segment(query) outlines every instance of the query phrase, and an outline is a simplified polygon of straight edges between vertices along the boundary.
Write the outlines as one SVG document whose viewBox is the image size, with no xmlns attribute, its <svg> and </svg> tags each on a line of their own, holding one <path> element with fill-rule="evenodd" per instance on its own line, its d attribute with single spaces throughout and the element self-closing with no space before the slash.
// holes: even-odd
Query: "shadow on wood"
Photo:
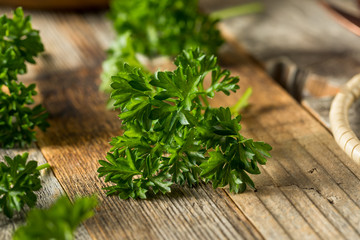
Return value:
<svg viewBox="0 0 360 240">
<path fill-rule="evenodd" d="M 106 109 L 107 96 L 100 92 L 98 89 L 100 70 L 98 69 L 83 68 L 68 72 L 54 73 L 40 75 L 38 79 L 38 86 L 43 99 L 43 103 L 49 114 L 49 120 L 51 127 L 44 133 L 40 133 L 44 136 L 39 137 L 41 145 L 62 145 L 77 146 L 87 144 L 97 138 L 105 139 L 110 142 L 110 136 L 104 129 L 112 129 L 113 137 L 120 133 L 120 120 L 118 120 L 116 112 Z M 60 132 L 58 128 L 62 128 Z"/>
</svg>

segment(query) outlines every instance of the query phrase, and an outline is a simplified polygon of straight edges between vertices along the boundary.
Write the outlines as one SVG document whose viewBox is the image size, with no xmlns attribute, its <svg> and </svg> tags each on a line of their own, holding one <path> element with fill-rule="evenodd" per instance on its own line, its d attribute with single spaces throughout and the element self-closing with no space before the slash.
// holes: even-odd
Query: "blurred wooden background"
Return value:
<svg viewBox="0 0 360 240">
<path fill-rule="evenodd" d="M 269 74 L 280 83 L 328 128 L 329 124 L 328 116 L 330 105 L 334 96 L 342 85 L 348 81 L 354 75 L 360 73 L 360 38 L 346 29 L 333 18 L 318 1 L 310 0 L 259 0 L 264 6 L 264 12 L 230 19 L 226 20 L 226 24 L 231 30 L 240 44 L 257 59 L 261 62 Z M 360 104 L 358 100 L 350 110 L 349 118 L 353 129 L 360 137 Z M 360 16 L 360 11 L 357 4 L 357 0 L 327 0 L 355 15 Z M 229 6 L 240 3 L 235 0 L 224 0 L 220 2 L 211 0 L 218 5 Z M 205 6 L 215 6 L 210 4 Z M 211 12 L 211 7 L 207 8 Z"/>
</svg>

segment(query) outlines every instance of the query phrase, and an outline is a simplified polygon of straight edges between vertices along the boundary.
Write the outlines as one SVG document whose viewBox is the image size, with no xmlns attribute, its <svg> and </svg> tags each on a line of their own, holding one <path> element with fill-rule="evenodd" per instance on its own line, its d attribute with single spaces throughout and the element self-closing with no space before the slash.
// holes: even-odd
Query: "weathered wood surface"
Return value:
<svg viewBox="0 0 360 240">
<path fill-rule="evenodd" d="M 105 110 L 106 97 L 97 91 L 104 52 L 112 37 L 111 28 L 101 13 L 51 13 L 33 12 L 34 27 L 40 29 L 47 51 L 39 60 L 37 65 L 29 68 L 30 73 L 21 79 L 26 82 L 36 81 L 40 92 L 39 99 L 49 111 L 51 128 L 45 133 L 40 133 L 38 144 L 40 151 L 51 166 L 57 180 L 70 198 L 80 195 L 98 194 L 100 202 L 95 216 L 84 224 L 92 239 L 260 239 L 356 239 L 360 237 L 360 170 L 342 151 L 335 143 L 328 131 L 272 80 L 265 73 L 253 60 L 229 47 L 224 49 L 222 63 L 240 76 L 242 91 L 251 85 L 254 90 L 250 108 L 244 113 L 243 132 L 245 136 L 269 142 L 273 147 L 273 157 L 262 169 L 262 174 L 254 177 L 258 192 L 248 190 L 244 194 L 232 195 L 225 189 L 213 190 L 210 185 L 202 184 L 195 189 L 173 187 L 172 193 L 164 196 L 155 196 L 147 200 L 121 200 L 114 196 L 107 198 L 101 188 L 105 185 L 102 179 L 98 179 L 96 171 L 99 166 L 97 160 L 103 158 L 109 148 L 108 142 L 110 137 L 120 133 L 120 123 L 115 113 Z M 233 104 L 241 93 L 225 98 L 220 94 L 211 104 L 227 106 Z M 225 23 L 228 28 L 232 29 L 230 24 Z"/>
<path fill-rule="evenodd" d="M 328 114 L 333 97 L 342 85 L 346 83 L 352 77 L 360 72 L 360 38 L 343 27 L 315 0 L 274 0 L 270 1 L 260 0 L 264 5 L 264 12 L 256 14 L 234 18 L 226 21 L 226 25 L 231 29 L 239 42 L 253 55 L 257 58 L 277 81 L 284 82 L 298 81 L 294 89 L 290 86 L 286 86 L 289 92 L 302 96 L 302 104 L 310 110 L 324 125 L 329 126 Z M 352 13 L 359 16 L 360 12 L 356 0 L 326 0 Z M 349 113 L 350 122 L 355 132 L 360 136 L 360 126 L 359 122 L 360 116 L 360 102 L 358 101 L 352 108 Z M 228 6 L 237 5 L 239 1 L 225 0 L 220 2 Z M 304 90 L 300 88 L 304 84 Z"/>
<path fill-rule="evenodd" d="M 259 230 L 262 234 L 268 230 L 266 237 L 275 236 L 281 231 L 291 238 L 339 238 L 355 239 L 359 237 L 360 228 L 359 207 L 359 180 L 360 172 L 357 165 L 350 160 L 338 147 L 327 130 L 325 129 L 303 109 L 277 85 L 272 82 L 257 66 L 246 61 L 239 59 L 235 68 L 241 79 L 241 86 L 253 86 L 254 92 L 252 99 L 252 108 L 244 114 L 243 131 L 256 139 L 262 139 L 268 142 L 274 147 L 273 158 L 263 169 L 263 173 L 255 178 L 258 188 L 256 193 L 248 191 L 244 194 L 232 196 L 234 201 Z M 273 219 L 272 223 L 278 228 L 268 227 L 269 220 L 264 219 Z M 262 209 L 259 213 L 255 213 L 258 209 Z M 231 104 L 234 99 L 225 104 Z M 217 100 L 214 104 L 220 103 Z"/>
</svg>

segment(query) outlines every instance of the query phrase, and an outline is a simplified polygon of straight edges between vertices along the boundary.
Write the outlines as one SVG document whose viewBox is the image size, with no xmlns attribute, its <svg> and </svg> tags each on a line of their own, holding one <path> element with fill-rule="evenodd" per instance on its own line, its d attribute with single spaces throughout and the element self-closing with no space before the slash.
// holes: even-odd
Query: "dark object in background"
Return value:
<svg viewBox="0 0 360 240">
<path fill-rule="evenodd" d="M 16 7 L 21 6 L 26 9 L 46 9 L 57 10 L 78 9 L 76 10 L 85 9 L 94 9 L 107 8 L 108 6 L 109 0 L 60 0 L 62 1 L 54 0 L 0 0 L 0 6 L 5 6 Z"/>
</svg>

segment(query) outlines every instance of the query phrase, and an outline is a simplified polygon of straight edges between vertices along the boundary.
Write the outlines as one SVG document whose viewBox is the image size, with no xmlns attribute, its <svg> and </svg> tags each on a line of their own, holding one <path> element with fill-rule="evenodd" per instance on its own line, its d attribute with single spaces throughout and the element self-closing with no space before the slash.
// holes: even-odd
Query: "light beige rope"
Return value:
<svg viewBox="0 0 360 240">
<path fill-rule="evenodd" d="M 360 73 L 351 79 L 336 96 L 332 103 L 330 111 L 330 123 L 332 132 L 336 141 L 341 148 L 356 162 L 360 164 L 360 142 L 358 138 L 355 133 L 351 130 L 348 119 L 348 110 L 352 104 L 360 95 Z"/>
</svg>

